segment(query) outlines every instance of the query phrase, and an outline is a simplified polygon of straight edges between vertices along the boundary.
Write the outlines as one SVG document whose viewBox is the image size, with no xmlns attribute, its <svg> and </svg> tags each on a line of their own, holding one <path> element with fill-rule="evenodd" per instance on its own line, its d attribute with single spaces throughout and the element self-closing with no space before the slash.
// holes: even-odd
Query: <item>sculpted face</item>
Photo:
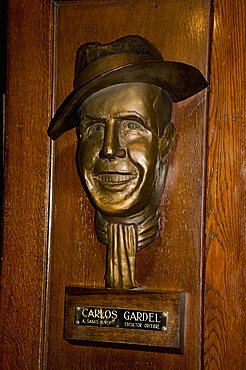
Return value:
<svg viewBox="0 0 246 370">
<path fill-rule="evenodd" d="M 150 204 L 157 205 L 159 200 L 165 175 L 165 158 L 172 141 L 174 133 L 173 125 L 169 124 L 171 111 L 171 101 L 167 94 L 155 86 L 142 83 L 127 83 L 113 86 L 103 89 L 87 98 L 80 107 L 81 121 L 78 131 L 79 144 L 77 154 L 77 161 L 80 174 L 89 192 L 95 206 L 105 215 L 118 217 L 133 216 L 145 209 Z"/>
</svg>

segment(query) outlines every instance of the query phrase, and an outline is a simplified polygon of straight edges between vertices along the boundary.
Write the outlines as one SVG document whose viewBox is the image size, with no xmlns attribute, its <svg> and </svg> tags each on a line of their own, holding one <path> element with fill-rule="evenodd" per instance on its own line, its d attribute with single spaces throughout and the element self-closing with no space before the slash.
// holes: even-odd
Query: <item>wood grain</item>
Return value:
<svg viewBox="0 0 246 370">
<path fill-rule="evenodd" d="M 75 165 L 76 137 L 75 132 L 69 132 L 56 141 L 54 153 L 53 211 L 51 238 L 49 319 L 46 341 L 47 345 L 47 369 L 114 369 L 117 363 L 117 369 L 199 368 L 201 351 L 201 339 L 200 334 L 201 287 L 200 280 L 203 213 L 202 203 L 204 188 L 203 163 L 205 151 L 204 140 L 206 129 L 206 91 L 180 104 L 174 110 L 173 119 L 177 128 L 177 140 L 170 157 L 170 164 L 167 182 L 161 205 L 162 225 L 160 238 L 138 254 L 138 274 L 137 281 L 144 287 L 163 290 L 187 291 L 184 356 L 132 350 L 126 354 L 113 348 L 109 348 L 71 345 L 65 341 L 63 335 L 65 286 L 104 287 L 105 247 L 97 241 L 94 229 L 94 212 L 80 184 Z M 210 1 L 186 0 L 172 1 L 143 1 L 58 2 L 55 8 L 55 37 L 54 86 L 54 104 L 56 108 L 72 89 L 75 55 L 80 43 L 91 41 L 108 42 L 127 34 L 140 34 L 154 43 L 162 52 L 166 59 L 186 62 L 194 65 L 206 74 L 207 70 L 210 5 Z"/>
<path fill-rule="evenodd" d="M 27 0 L 23 2 L 11 0 L 8 3 L 8 69 L 5 168 L 4 208 L 3 213 L 3 250 L 2 273 L 1 302 L 1 351 L 0 368 L 5 370 L 24 369 L 38 369 L 42 350 L 42 338 L 43 306 L 45 284 L 44 275 L 46 235 L 46 198 L 47 188 L 49 143 L 46 132 L 50 114 L 50 95 L 49 24 L 50 10 L 49 1 Z"/>
<path fill-rule="evenodd" d="M 210 118 L 208 142 L 207 197 L 206 257 L 205 284 L 205 318 L 204 369 L 245 369 L 246 355 L 245 351 L 246 333 L 246 293 L 245 267 L 246 263 L 246 187 L 245 182 L 246 144 L 245 121 L 246 108 L 245 89 L 246 76 L 245 71 L 245 42 L 246 2 L 242 0 L 233 1 L 229 0 L 214 1 L 214 19 L 211 61 L 211 94 L 209 114 Z"/>
</svg>

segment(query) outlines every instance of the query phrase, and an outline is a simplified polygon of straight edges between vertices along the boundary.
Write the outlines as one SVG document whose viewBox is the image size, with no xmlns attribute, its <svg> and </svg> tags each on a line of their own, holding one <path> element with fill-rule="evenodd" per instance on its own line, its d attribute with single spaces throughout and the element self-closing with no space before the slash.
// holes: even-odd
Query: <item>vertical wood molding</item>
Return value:
<svg viewBox="0 0 246 370">
<path fill-rule="evenodd" d="M 245 126 L 246 105 L 245 96 L 245 44 L 246 4 L 245 0 L 215 0 L 214 5 L 214 21 L 211 56 L 211 76 L 210 119 L 208 137 L 207 205 L 206 210 L 207 223 L 206 232 L 205 298 L 204 345 L 204 369 L 245 369 L 246 354 L 245 356 L 246 296 L 245 268 L 246 264 L 246 237 L 245 166 L 246 139 Z"/>
<path fill-rule="evenodd" d="M 1 350 L 0 369 L 39 369 L 42 346 L 43 305 L 45 282 L 44 278 L 46 251 L 46 233 L 47 219 L 46 202 L 48 177 L 49 141 L 47 137 L 47 127 L 50 117 L 50 69 L 51 65 L 49 56 L 50 42 L 50 0 L 26 0 L 22 2 L 15 0 L 8 0 L 8 67 L 6 123 L 5 178 L 3 225 L 3 249 L 1 303 Z"/>
</svg>

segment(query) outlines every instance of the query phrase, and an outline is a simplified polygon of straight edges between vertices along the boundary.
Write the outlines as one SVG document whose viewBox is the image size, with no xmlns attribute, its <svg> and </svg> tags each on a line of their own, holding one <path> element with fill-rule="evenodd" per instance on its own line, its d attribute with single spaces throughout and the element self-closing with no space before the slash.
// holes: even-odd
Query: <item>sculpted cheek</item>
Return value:
<svg viewBox="0 0 246 370">
<path fill-rule="evenodd" d="M 128 155 L 130 160 L 139 170 L 141 174 L 152 173 L 153 176 L 155 174 L 154 173 L 158 159 L 157 158 L 157 147 L 158 149 L 157 143 L 154 142 L 154 140 L 147 140 L 143 139 L 136 142 L 132 143 L 128 145 Z"/>
<path fill-rule="evenodd" d="M 100 142 L 95 142 L 92 140 L 88 140 L 80 144 L 79 157 L 80 165 L 81 167 L 81 163 L 84 169 L 92 169 L 94 166 L 95 162 L 99 155 L 100 150 L 102 143 Z"/>
<path fill-rule="evenodd" d="M 127 151 L 130 161 L 139 168 L 140 167 L 144 168 L 145 169 L 148 164 L 149 160 L 148 161 L 149 153 L 148 147 L 150 145 L 146 142 L 144 142 L 140 141 L 142 142 L 137 142 L 129 144 L 127 148 Z"/>
</svg>

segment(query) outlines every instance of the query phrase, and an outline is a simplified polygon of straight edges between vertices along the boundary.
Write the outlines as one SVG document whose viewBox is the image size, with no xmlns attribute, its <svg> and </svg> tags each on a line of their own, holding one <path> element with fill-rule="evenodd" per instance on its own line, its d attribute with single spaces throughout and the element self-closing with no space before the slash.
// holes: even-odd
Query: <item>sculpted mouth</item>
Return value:
<svg viewBox="0 0 246 370">
<path fill-rule="evenodd" d="M 100 181 L 104 182 L 105 183 L 118 184 L 122 184 L 127 182 L 136 178 L 137 175 L 136 174 L 121 172 L 104 172 L 106 173 L 101 173 L 96 175 L 95 177 Z"/>
</svg>

